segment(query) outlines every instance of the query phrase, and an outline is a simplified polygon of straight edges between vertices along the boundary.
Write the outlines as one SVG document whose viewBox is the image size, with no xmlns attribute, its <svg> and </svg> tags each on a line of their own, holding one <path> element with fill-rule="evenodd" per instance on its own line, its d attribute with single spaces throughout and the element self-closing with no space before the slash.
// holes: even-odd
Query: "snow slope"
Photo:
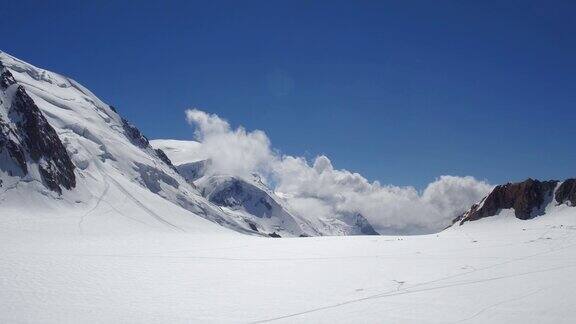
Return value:
<svg viewBox="0 0 576 324">
<path fill-rule="evenodd" d="M 269 239 L 228 233 L 195 234 L 157 231 L 145 234 L 88 236 L 77 233 L 58 235 L 44 232 L 40 227 L 21 226 L 15 218 L 8 222 L 2 218 L 0 233 L 0 321 L 38 323 L 91 322 L 186 323 L 192 322 L 245 323 L 266 322 L 303 323 L 573 323 L 575 318 L 576 281 L 573 277 L 576 267 L 576 209 L 563 205 L 546 215 L 527 221 L 516 219 L 511 211 L 449 229 L 436 235 L 414 236 L 364 236 Z"/>
</svg>

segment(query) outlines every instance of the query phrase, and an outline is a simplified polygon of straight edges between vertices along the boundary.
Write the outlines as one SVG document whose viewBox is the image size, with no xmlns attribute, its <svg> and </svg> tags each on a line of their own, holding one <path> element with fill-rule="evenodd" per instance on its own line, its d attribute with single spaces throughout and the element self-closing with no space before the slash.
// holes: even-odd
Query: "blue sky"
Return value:
<svg viewBox="0 0 576 324">
<path fill-rule="evenodd" d="M 184 109 L 194 107 L 218 114 L 233 124 L 266 131 L 275 147 L 286 154 L 313 157 L 322 153 L 330 157 L 336 168 L 345 168 L 386 184 L 423 186 L 441 174 L 470 175 L 496 183 L 533 177 L 546 179 L 575 176 L 576 152 L 572 146 L 576 137 L 576 19 L 576 6 L 568 1 L 488 1 L 481 3 L 458 1 L 336 1 L 324 2 L 302 1 L 225 2 L 161 1 L 94 1 L 90 4 L 79 1 L 19 1 L 3 2 L 0 11 L 0 49 L 36 65 L 76 78 L 141 128 L 151 138 L 192 139 L 193 131 L 185 122 Z"/>
</svg>

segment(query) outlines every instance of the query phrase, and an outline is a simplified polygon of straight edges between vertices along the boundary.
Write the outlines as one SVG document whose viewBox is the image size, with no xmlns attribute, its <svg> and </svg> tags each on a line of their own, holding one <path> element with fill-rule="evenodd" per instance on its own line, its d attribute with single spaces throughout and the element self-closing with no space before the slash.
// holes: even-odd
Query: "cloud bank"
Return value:
<svg viewBox="0 0 576 324">
<path fill-rule="evenodd" d="M 201 143 L 203 154 L 212 160 L 210 172 L 246 177 L 256 173 L 269 184 L 273 184 L 274 189 L 286 202 L 291 212 L 306 217 L 340 218 L 355 213 L 363 214 L 379 233 L 428 233 L 438 231 L 450 224 L 451 220 L 465 211 L 473 204 L 489 193 L 493 186 L 469 176 L 462 177 L 442 175 L 420 192 L 413 187 L 401 187 L 381 184 L 377 181 L 371 182 L 359 174 L 342 169 L 336 169 L 328 157 L 322 155 L 309 162 L 306 158 L 279 154 L 272 147 L 268 137 L 262 130 L 247 131 L 242 127 L 233 129 L 228 122 L 217 116 L 197 109 L 186 110 L 187 121 L 195 128 L 195 138 Z"/>
</svg>

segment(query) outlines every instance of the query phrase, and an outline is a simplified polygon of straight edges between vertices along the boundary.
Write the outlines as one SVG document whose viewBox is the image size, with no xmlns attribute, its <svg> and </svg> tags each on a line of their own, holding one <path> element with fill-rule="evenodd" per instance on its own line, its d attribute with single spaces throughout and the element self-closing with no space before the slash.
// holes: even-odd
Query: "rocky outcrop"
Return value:
<svg viewBox="0 0 576 324">
<path fill-rule="evenodd" d="M 356 219 L 354 223 L 354 227 L 355 225 L 359 230 L 361 235 L 379 235 L 379 233 L 375 231 L 371 224 L 368 221 L 364 216 L 359 213 L 355 216 Z"/>
<path fill-rule="evenodd" d="M 11 73 L 7 70 L 5 68 L 1 62 L 0 63 L 0 74 L 1 72 L 0 79 L 0 89 L 1 87 L 4 91 L 5 90 L 11 85 L 16 84 L 16 82 Z"/>
<path fill-rule="evenodd" d="M 149 141 L 140 131 L 137 127 L 132 124 L 127 120 L 123 118 L 122 117 L 122 122 L 124 131 L 127 137 L 131 142 L 133 144 L 141 148 L 145 148 L 149 147 Z"/>
<path fill-rule="evenodd" d="M 74 166 L 64 146 L 55 130 L 48 122 L 40 110 L 22 86 L 17 84 L 9 70 L 0 65 L 1 74 L 0 79 L 0 87 L 5 94 L 10 87 L 10 102 L 3 103 L 6 111 L 7 120 L 0 120 L 0 152 L 5 150 L 14 162 L 22 171 L 23 175 L 28 174 L 30 163 L 37 164 L 39 173 L 44 184 L 50 189 L 61 194 L 62 188 L 71 189 L 75 186 L 76 182 L 74 171 Z"/>
<path fill-rule="evenodd" d="M 154 149 L 154 151 L 159 159 L 166 164 L 173 170 L 177 173 L 179 173 L 179 170 L 174 166 L 172 162 L 162 149 Z"/>
<path fill-rule="evenodd" d="M 470 210 L 453 221 L 462 224 L 467 221 L 472 221 L 487 217 L 496 215 L 503 209 L 513 209 L 516 217 L 519 219 L 526 220 L 543 214 L 546 206 L 554 200 L 559 204 L 565 203 L 576 207 L 576 179 L 568 179 L 561 183 L 557 180 L 541 181 L 532 179 L 528 179 L 519 183 L 509 183 L 495 187 L 492 192 L 479 203 L 472 206 Z"/>
<path fill-rule="evenodd" d="M 175 168 L 171 161 L 168 157 L 163 150 L 159 149 L 155 149 L 156 154 L 160 159 L 161 160 L 172 168 L 175 169 Z"/>
<path fill-rule="evenodd" d="M 153 149 L 156 156 L 163 162 L 165 163 L 177 173 L 178 171 L 169 158 L 162 149 L 154 149 L 151 146 L 149 141 L 145 135 L 134 125 L 127 120 L 122 117 L 122 123 L 124 131 L 126 136 L 130 141 L 133 144 L 140 148 L 145 149 L 149 148 Z M 111 109 L 116 112 L 116 108 L 110 106 Z"/>
<path fill-rule="evenodd" d="M 25 154 L 20 145 L 13 139 L 17 136 L 8 124 L 0 116 L 0 156 L 5 154 L 5 158 L 12 160 L 17 167 L 16 170 L 10 169 L 6 170 L 10 176 L 19 175 L 26 175 L 28 170 L 25 158 Z"/>
<path fill-rule="evenodd" d="M 568 203 L 572 206 L 576 206 L 576 179 L 568 179 L 563 182 L 556 191 L 555 195 L 555 199 L 559 204 Z"/>
</svg>

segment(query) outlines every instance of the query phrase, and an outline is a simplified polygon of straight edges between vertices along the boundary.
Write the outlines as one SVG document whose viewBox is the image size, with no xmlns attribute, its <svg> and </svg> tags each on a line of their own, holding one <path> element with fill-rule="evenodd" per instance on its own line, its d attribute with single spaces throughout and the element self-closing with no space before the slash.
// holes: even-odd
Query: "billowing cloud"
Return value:
<svg viewBox="0 0 576 324">
<path fill-rule="evenodd" d="M 491 185 L 470 177 L 442 176 L 428 185 L 421 195 L 414 187 L 402 187 L 387 185 L 381 185 L 378 181 L 370 182 L 358 173 L 334 169 L 330 160 L 325 156 L 318 156 L 310 166 L 304 158 L 284 156 L 275 164 L 276 190 L 289 197 L 288 202 L 291 207 L 302 213 L 307 212 L 327 218 L 333 217 L 334 214 L 348 215 L 354 213 L 360 213 L 368 219 L 378 232 L 385 233 L 421 233 L 437 231 L 450 224 L 451 220 L 465 211 L 474 203 L 478 201 L 492 189 Z"/>
<path fill-rule="evenodd" d="M 278 154 L 272 149 L 270 141 L 265 133 L 258 130 L 250 132 L 241 127 L 232 130 L 228 122 L 215 115 L 194 109 L 186 112 L 188 122 L 194 126 L 196 139 L 201 143 L 203 153 L 213 161 L 211 172 L 229 174 L 244 177 L 257 173 L 270 184 L 274 184 L 274 189 L 286 202 L 291 211 L 305 217 L 337 218 L 356 213 L 364 215 L 378 232 L 385 233 L 421 233 L 438 231 L 449 224 L 452 219 L 466 210 L 490 191 L 492 186 L 485 182 L 476 180 L 472 177 L 442 176 L 428 185 L 422 193 L 412 187 L 401 187 L 381 184 L 377 181 L 371 182 L 359 174 L 342 169 L 335 168 L 329 158 L 322 155 L 309 162 L 306 158 Z"/>
<path fill-rule="evenodd" d="M 241 126 L 234 130 L 230 127 L 229 123 L 215 115 L 206 113 L 196 109 L 191 109 L 186 111 L 186 116 L 189 123 L 195 127 L 195 137 L 202 145 L 203 154 L 212 161 L 212 171 L 223 174 L 227 174 L 245 177 L 249 176 L 253 173 L 266 174 L 276 157 L 273 153 L 270 146 L 270 142 L 266 134 L 259 130 L 248 132 Z"/>
<path fill-rule="evenodd" d="M 477 202 L 492 190 L 493 186 L 481 181 L 477 181 L 474 177 L 468 176 L 464 177 L 460 177 L 444 175 L 439 178 L 435 181 L 429 184 L 422 194 L 422 198 L 424 202 L 433 206 L 444 214 L 454 216 L 460 215 L 468 209 L 472 203 Z"/>
</svg>

